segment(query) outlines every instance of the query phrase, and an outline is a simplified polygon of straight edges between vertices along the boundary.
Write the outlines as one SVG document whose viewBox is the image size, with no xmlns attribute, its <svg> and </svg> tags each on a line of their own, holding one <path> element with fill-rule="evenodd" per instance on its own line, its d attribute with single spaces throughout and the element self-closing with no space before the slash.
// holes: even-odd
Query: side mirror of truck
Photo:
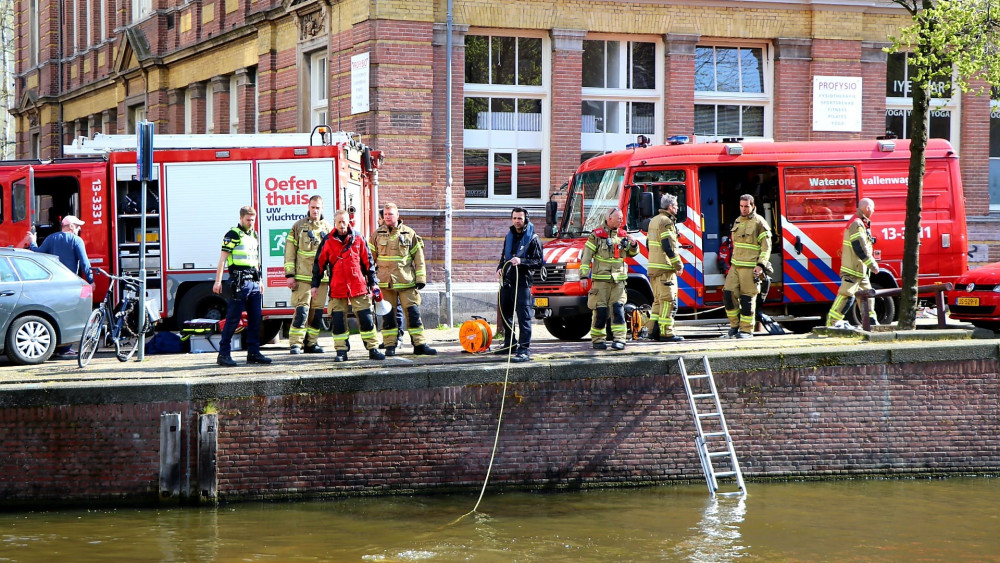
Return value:
<svg viewBox="0 0 1000 563">
<path fill-rule="evenodd" d="M 657 214 L 654 205 L 654 194 L 650 192 L 642 192 L 640 202 L 640 215 L 644 218 L 650 218 Z"/>
<path fill-rule="evenodd" d="M 547 201 L 545 208 L 545 217 L 546 225 L 555 225 L 557 221 L 558 205 L 557 201 Z"/>
</svg>

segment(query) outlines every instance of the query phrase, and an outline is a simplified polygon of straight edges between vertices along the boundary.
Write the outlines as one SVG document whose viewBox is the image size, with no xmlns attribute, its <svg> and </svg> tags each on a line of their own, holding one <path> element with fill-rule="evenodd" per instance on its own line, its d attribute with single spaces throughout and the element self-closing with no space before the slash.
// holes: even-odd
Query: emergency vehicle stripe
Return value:
<svg viewBox="0 0 1000 563">
<path fill-rule="evenodd" d="M 831 301 L 836 294 L 836 288 L 839 284 L 839 276 L 835 282 L 831 279 L 820 279 L 809 265 L 815 266 L 817 262 L 821 264 L 817 259 L 809 260 L 808 265 L 796 260 L 790 260 L 785 263 L 785 272 L 786 282 L 784 286 L 786 290 L 785 301 L 791 301 L 787 292 L 792 291 L 800 298 L 794 301 Z"/>
</svg>

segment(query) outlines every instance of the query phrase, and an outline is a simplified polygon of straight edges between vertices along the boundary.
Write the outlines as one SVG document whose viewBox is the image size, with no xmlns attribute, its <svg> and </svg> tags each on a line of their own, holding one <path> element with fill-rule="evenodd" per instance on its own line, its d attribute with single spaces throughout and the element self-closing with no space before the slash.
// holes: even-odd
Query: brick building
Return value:
<svg viewBox="0 0 1000 563">
<path fill-rule="evenodd" d="M 166 133 L 295 132 L 323 123 L 361 134 L 365 142 L 386 152 L 381 194 L 402 207 L 404 219 L 428 239 L 432 280 L 443 281 L 446 103 L 453 109 L 454 279 L 460 282 L 490 281 L 511 205 L 540 209 L 584 158 L 623 146 L 642 133 L 658 144 L 672 134 L 695 134 L 699 140 L 733 136 L 796 140 L 871 138 L 890 130 L 905 137 L 909 103 L 905 55 L 886 55 L 887 37 L 909 21 L 905 13 L 880 0 L 681 2 L 515 1 L 460 0 L 454 6 L 453 95 L 446 100 L 446 18 L 444 2 L 329 0 L 17 0 L 17 157 L 52 158 L 77 135 L 133 132 L 136 119 L 148 118 Z M 991 153 L 1000 156 L 1000 112 L 987 97 L 959 94 L 943 83 L 934 101 L 931 135 L 949 138 L 962 156 L 973 265 L 1000 258 L 1000 166 L 991 186 Z M 812 119 L 813 78 L 819 76 L 859 77 L 864 93 L 861 131 L 814 131 Z M 368 98 L 368 111 L 352 114 L 352 57 L 366 54 L 370 63 Z"/>
</svg>

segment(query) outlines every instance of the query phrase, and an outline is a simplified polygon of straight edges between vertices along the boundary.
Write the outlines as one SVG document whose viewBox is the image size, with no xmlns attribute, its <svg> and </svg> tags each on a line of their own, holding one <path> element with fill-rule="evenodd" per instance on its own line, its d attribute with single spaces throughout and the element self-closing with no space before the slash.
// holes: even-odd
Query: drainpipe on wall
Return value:
<svg viewBox="0 0 1000 563">
<path fill-rule="evenodd" d="M 445 255 L 444 259 L 445 277 L 445 294 L 447 317 L 447 324 L 453 327 L 452 256 L 452 189 L 453 185 L 452 162 L 452 93 L 453 7 L 453 0 L 448 0 L 447 4 L 446 27 L 446 54 L 447 60 L 446 73 L 446 180 L 445 203 Z"/>
</svg>

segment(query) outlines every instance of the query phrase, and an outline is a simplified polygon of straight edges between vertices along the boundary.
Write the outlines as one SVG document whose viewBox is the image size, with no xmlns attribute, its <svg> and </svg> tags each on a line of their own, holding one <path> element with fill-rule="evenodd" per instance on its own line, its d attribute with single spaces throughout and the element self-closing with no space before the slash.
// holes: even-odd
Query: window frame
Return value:
<svg viewBox="0 0 1000 563">
<path fill-rule="evenodd" d="M 950 111 L 949 135 L 948 140 L 956 147 L 960 146 L 961 122 L 961 95 L 956 95 L 955 76 L 953 71 L 949 98 L 931 96 L 929 111 L 933 119 L 933 112 Z M 889 130 L 888 120 L 890 111 L 903 112 L 900 116 L 894 116 L 903 118 L 903 132 L 894 132 L 898 138 L 909 139 L 909 113 L 913 108 L 913 100 L 911 96 L 890 96 L 886 94 L 886 113 L 885 130 Z M 887 57 L 902 55 L 906 57 L 903 64 L 904 74 L 907 84 L 907 93 L 911 90 L 910 86 L 908 57 L 910 53 L 904 52 L 902 53 L 889 53 Z M 886 84 L 890 83 L 892 79 L 888 74 L 888 58 Z"/>
<path fill-rule="evenodd" d="M 700 41 L 696 46 L 696 65 L 698 49 L 712 48 L 714 53 L 717 48 L 761 49 L 761 63 L 763 67 L 761 72 L 762 88 L 763 92 L 759 93 L 738 91 L 728 92 L 719 90 L 717 76 L 718 58 L 714 57 L 715 61 L 713 69 L 716 76 L 715 90 L 698 90 L 695 83 L 694 102 L 696 116 L 698 106 L 715 106 L 714 130 L 718 133 L 719 124 L 718 115 L 718 108 L 722 106 L 737 106 L 740 117 L 740 130 L 738 135 L 699 134 L 697 130 L 693 131 L 697 142 L 711 142 L 734 136 L 746 139 L 773 139 L 774 123 L 774 101 L 773 97 L 774 83 L 774 48 L 770 42 L 733 40 L 726 40 L 710 40 Z M 761 136 L 743 134 L 743 107 L 763 107 L 763 128 Z M 739 72 L 740 79 L 742 83 L 743 72 Z"/>
<path fill-rule="evenodd" d="M 310 131 L 318 125 L 325 125 L 329 123 L 329 53 L 324 49 L 307 54 L 309 85 L 309 119 L 308 130 Z M 322 73 L 317 70 L 318 62 L 322 60 Z M 324 94 L 323 98 L 318 97 L 320 91 Z"/>
<path fill-rule="evenodd" d="M 519 162 L 518 153 L 523 152 L 540 153 L 540 192 L 537 198 L 517 198 L 518 166 L 513 167 L 511 177 L 511 195 L 495 195 L 495 175 L 487 173 L 487 197 L 483 198 L 466 196 L 466 205 L 470 207 L 486 207 L 518 205 L 537 205 L 547 200 L 549 188 L 549 169 L 548 165 L 551 105 L 551 39 L 542 32 L 514 32 L 484 29 L 477 29 L 468 31 L 466 36 L 511 37 L 518 39 L 541 39 L 540 56 L 540 85 L 521 85 L 468 83 L 463 71 L 464 94 L 462 99 L 463 115 L 466 99 L 473 98 L 529 100 L 539 100 L 541 108 L 541 130 L 518 130 L 519 117 L 513 130 L 492 128 L 493 118 L 490 110 L 489 129 L 464 129 L 463 160 L 464 167 L 464 150 L 487 151 L 488 170 L 495 170 L 497 153 L 510 153 L 513 162 Z M 515 83 L 520 79 L 519 68 L 514 68 Z M 515 59 L 520 66 L 520 51 L 515 52 Z M 515 115 L 519 114 L 519 104 L 515 102 Z M 492 54 L 491 41 L 486 50 Z M 486 109 L 493 110 L 491 100 Z M 492 67 L 488 58 L 487 66 Z"/>
<path fill-rule="evenodd" d="M 609 42 L 617 42 L 626 47 L 618 49 L 618 78 L 623 87 L 601 87 L 583 86 L 581 76 L 581 153 L 606 152 L 624 149 L 629 143 L 633 143 L 640 134 L 649 137 L 653 144 L 661 144 L 664 137 L 664 98 L 666 90 L 665 61 L 666 51 L 662 38 L 653 37 L 594 34 L 587 36 L 584 41 L 604 42 L 604 65 L 603 75 L 607 84 Z M 640 43 L 651 43 L 654 47 L 654 88 L 643 89 L 628 87 L 634 75 L 633 68 L 627 63 L 633 59 L 634 45 Z M 652 132 L 632 132 L 635 128 L 631 118 L 633 103 L 653 104 Z M 583 105 L 588 102 L 603 104 L 604 131 L 587 131 L 582 122 L 591 114 L 583 114 Z M 614 119 L 617 132 L 609 132 L 608 103 L 617 105 L 618 112 Z"/>
</svg>

